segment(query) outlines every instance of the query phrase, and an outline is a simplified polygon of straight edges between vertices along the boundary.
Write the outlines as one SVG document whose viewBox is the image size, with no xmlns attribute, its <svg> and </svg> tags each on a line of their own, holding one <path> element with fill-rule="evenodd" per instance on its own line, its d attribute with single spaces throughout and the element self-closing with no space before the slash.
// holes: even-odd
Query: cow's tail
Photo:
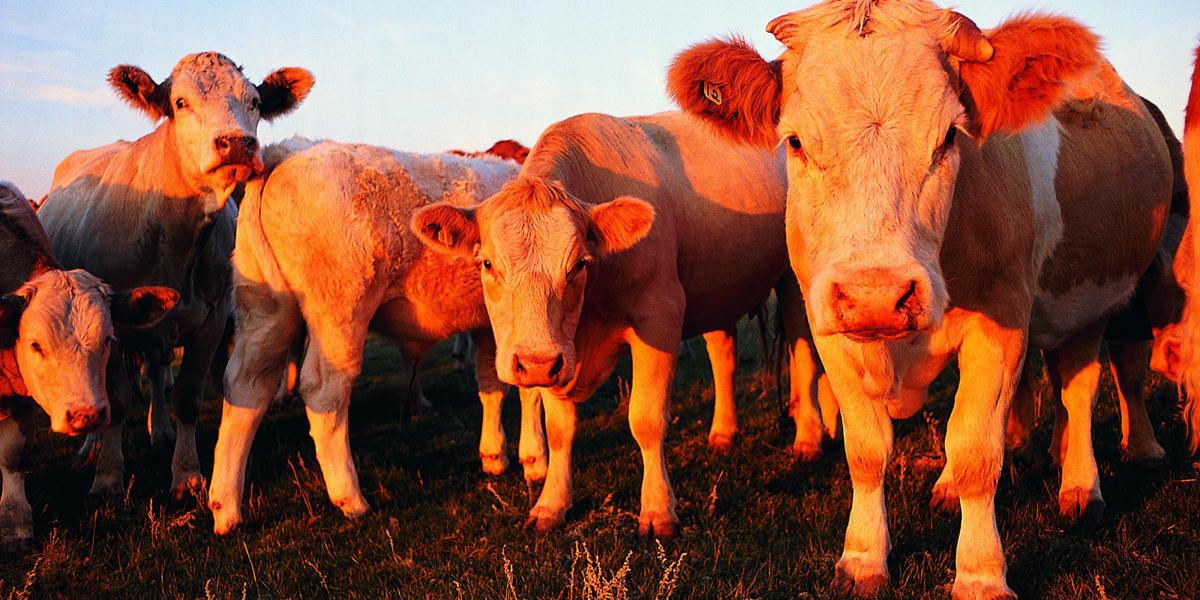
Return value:
<svg viewBox="0 0 1200 600">
<path fill-rule="evenodd" d="M 1181 348 L 1180 383 L 1186 396 L 1184 416 L 1188 426 L 1188 442 L 1191 453 L 1195 454 L 1200 447 L 1200 261 L 1200 237 L 1196 233 L 1194 227 L 1200 217 L 1200 48 L 1198 48 L 1186 112 L 1184 135 L 1184 170 L 1189 189 L 1189 222 L 1176 263 L 1186 268 L 1176 273 L 1187 294 L 1182 331 Z M 1190 257 L 1182 256 L 1190 251 Z"/>
</svg>

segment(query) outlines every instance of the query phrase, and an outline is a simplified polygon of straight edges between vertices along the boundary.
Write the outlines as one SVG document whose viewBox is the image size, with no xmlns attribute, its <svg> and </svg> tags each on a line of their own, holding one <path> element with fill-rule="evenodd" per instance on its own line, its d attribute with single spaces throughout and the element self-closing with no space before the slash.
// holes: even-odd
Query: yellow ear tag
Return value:
<svg viewBox="0 0 1200 600">
<path fill-rule="evenodd" d="M 702 94 L 706 99 L 715 105 L 721 105 L 723 101 L 720 88 L 716 85 L 707 81 L 702 81 Z"/>
</svg>

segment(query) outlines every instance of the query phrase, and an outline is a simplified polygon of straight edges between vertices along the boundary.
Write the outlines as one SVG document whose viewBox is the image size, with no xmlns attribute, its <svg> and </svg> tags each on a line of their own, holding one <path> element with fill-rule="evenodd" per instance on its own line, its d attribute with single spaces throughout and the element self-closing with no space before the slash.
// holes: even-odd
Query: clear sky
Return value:
<svg viewBox="0 0 1200 600">
<path fill-rule="evenodd" d="M 120 63 L 138 64 L 160 81 L 184 53 L 217 49 L 241 64 L 255 82 L 279 66 L 304 66 L 314 73 L 317 84 L 301 109 L 259 129 L 265 143 L 299 135 L 382 145 L 409 151 L 482 150 L 498 139 L 515 138 L 530 146 L 544 126 L 573 114 L 596 111 L 619 115 L 645 114 L 673 108 L 664 91 L 665 70 L 675 52 L 704 38 L 735 33 L 748 37 L 766 56 L 774 56 L 782 47 L 762 30 L 772 17 L 810 4 L 746 0 L 462 1 L 357 3 L 352 1 L 299 0 L 284 2 L 29 1 L 0 0 L 0 178 L 13 181 L 35 199 L 47 193 L 55 165 L 72 150 L 140 137 L 152 129 L 150 121 L 118 101 L 105 84 L 107 70 Z M 1200 0 L 961 0 L 953 5 L 986 28 L 1023 9 L 1052 10 L 1076 17 L 1102 35 L 1108 56 L 1135 90 L 1158 103 L 1179 131 L 1195 45 L 1200 34 Z"/>
</svg>

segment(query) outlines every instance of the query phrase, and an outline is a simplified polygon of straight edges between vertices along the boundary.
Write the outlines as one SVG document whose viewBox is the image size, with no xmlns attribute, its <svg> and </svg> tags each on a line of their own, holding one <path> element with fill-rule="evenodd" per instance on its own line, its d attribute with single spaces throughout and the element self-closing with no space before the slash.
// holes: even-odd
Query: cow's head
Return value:
<svg viewBox="0 0 1200 600">
<path fill-rule="evenodd" d="M 168 79 L 158 83 L 139 67 L 127 65 L 117 66 L 109 72 L 109 81 L 120 97 L 156 121 L 165 118 L 167 126 L 171 127 L 182 165 L 183 174 L 197 190 L 223 193 L 263 170 L 262 155 L 256 132 L 260 119 L 271 120 L 293 110 L 306 96 L 313 84 L 313 77 L 306 69 L 292 67 L 279 69 L 269 75 L 258 85 L 251 83 L 242 73 L 241 67 L 216 51 L 187 55 L 177 63 Z"/>
<path fill-rule="evenodd" d="M 110 410 L 106 389 L 106 367 L 116 330 L 145 328 L 156 324 L 177 302 L 178 294 L 169 288 L 145 287 L 116 292 L 97 278 L 83 270 L 64 271 L 53 269 L 39 274 L 13 293 L 0 297 L 0 338 L 12 346 L 27 393 L 50 415 L 52 431 L 74 435 L 90 432 L 108 423 Z"/>
<path fill-rule="evenodd" d="M 509 160 L 512 160 L 521 165 L 523 165 L 529 153 L 530 149 L 519 142 L 512 140 L 502 140 L 493 144 L 485 153 Z"/>
<path fill-rule="evenodd" d="M 437 250 L 473 257 L 479 266 L 486 304 L 496 342 L 496 369 L 501 381 L 527 387 L 553 387 L 568 384 L 575 375 L 575 336 L 590 271 L 609 254 L 627 249 L 645 237 L 653 224 L 654 210 L 647 202 L 627 196 L 599 204 L 588 204 L 565 191 L 560 184 L 531 177 L 519 177 L 475 209 L 463 209 L 442 202 L 421 209 L 413 216 L 412 227 L 424 243 Z"/>
<path fill-rule="evenodd" d="M 922 0 L 830 1 L 771 21 L 767 29 L 787 47 L 776 61 L 768 61 L 739 39 L 710 41 L 681 52 L 669 70 L 669 91 L 682 107 L 738 141 L 764 146 L 785 145 L 788 153 L 788 238 L 792 265 L 804 287 L 815 334 L 843 334 L 857 341 L 897 339 L 939 324 L 949 299 L 939 260 L 957 179 L 962 145 L 979 145 L 995 131 L 1016 132 L 1043 121 L 1067 92 L 1067 82 L 1091 71 L 1098 63 L 1097 38 L 1083 27 L 1065 18 L 1027 15 L 1015 18 L 985 35 L 968 18 Z"/>
</svg>

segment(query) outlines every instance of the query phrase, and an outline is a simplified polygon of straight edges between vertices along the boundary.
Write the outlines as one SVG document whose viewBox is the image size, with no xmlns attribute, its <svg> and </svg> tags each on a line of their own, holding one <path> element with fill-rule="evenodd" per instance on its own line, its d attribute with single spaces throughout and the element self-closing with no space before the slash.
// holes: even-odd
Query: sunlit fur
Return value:
<svg viewBox="0 0 1200 600">
<path fill-rule="evenodd" d="M 1187 299 L 1181 335 L 1180 379 L 1187 398 L 1184 413 L 1189 424 L 1188 431 L 1189 449 L 1194 455 L 1200 448 L 1200 296 L 1200 273 L 1196 273 L 1200 266 L 1200 237 L 1195 232 L 1195 223 L 1200 212 L 1200 48 L 1198 48 L 1186 112 L 1184 138 L 1185 175 L 1189 186 L 1191 219 L 1184 234 L 1179 256 L 1175 264 L 1175 273 L 1187 293 Z"/>
</svg>

